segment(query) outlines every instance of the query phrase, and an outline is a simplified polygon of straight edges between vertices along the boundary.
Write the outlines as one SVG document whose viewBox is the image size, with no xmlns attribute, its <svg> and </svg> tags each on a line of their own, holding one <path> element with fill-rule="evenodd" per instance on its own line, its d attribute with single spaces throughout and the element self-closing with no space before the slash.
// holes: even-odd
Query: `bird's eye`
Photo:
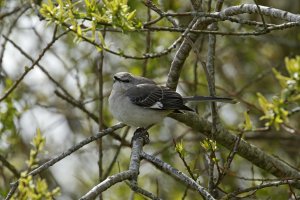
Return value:
<svg viewBox="0 0 300 200">
<path fill-rule="evenodd" d="M 128 83 L 129 83 L 129 80 L 127 79 L 124 79 L 119 81 L 123 82 Z"/>
<path fill-rule="evenodd" d="M 114 81 L 118 81 L 122 82 L 129 83 L 129 79 L 117 77 L 118 76 L 114 76 Z"/>
</svg>

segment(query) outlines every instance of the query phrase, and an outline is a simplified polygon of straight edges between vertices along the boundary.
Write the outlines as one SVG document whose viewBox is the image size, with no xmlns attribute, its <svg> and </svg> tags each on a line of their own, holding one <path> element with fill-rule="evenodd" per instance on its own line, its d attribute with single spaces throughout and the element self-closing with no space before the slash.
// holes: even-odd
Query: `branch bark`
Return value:
<svg viewBox="0 0 300 200">
<path fill-rule="evenodd" d="M 200 185 L 195 181 L 194 180 L 178 170 L 174 168 L 170 165 L 164 162 L 159 159 L 144 152 L 141 152 L 141 154 L 142 158 L 148 161 L 154 165 L 159 169 L 175 178 L 175 179 L 179 180 L 185 184 L 185 185 L 189 186 L 199 192 L 204 199 L 209 200 L 215 200 L 215 199 L 205 188 Z"/>
<path fill-rule="evenodd" d="M 266 153 L 257 147 L 253 145 L 242 139 L 241 140 L 239 146 L 237 150 L 237 154 L 246 159 L 257 166 L 263 169 L 277 177 L 282 178 L 300 178 L 300 172 L 291 167 L 285 163 Z M 175 119 L 185 124 L 190 127 L 195 131 L 200 132 L 208 137 L 211 134 L 212 124 L 205 119 L 200 117 L 194 113 L 189 113 L 182 114 L 171 114 L 170 116 Z M 224 128 L 220 127 L 215 133 L 215 140 L 220 144 L 229 149 L 233 148 L 238 137 L 234 135 Z M 300 189 L 300 184 L 294 186 Z"/>
<path fill-rule="evenodd" d="M 212 13 L 211 16 L 215 15 L 216 18 L 226 19 L 231 16 L 236 15 L 247 13 L 249 14 L 258 13 L 263 15 L 272 17 L 286 21 L 300 23 L 300 15 L 294 14 L 289 12 L 274 8 L 263 6 L 259 6 L 259 10 L 256 4 L 241 4 L 243 5 L 229 7 L 219 12 Z M 199 35 L 200 34 L 190 33 L 185 36 L 190 38 L 184 40 L 177 51 L 174 58 L 168 75 L 168 79 L 166 85 L 168 87 L 175 90 L 177 86 L 181 71 L 184 63 L 189 54 L 189 53 L 192 48 L 189 40 L 195 42 Z M 191 30 L 202 30 L 212 23 L 216 20 L 210 17 L 209 18 L 199 19 L 198 20 Z M 260 13 L 259 11 L 260 8 Z M 200 14 L 201 17 L 201 13 Z"/>
</svg>

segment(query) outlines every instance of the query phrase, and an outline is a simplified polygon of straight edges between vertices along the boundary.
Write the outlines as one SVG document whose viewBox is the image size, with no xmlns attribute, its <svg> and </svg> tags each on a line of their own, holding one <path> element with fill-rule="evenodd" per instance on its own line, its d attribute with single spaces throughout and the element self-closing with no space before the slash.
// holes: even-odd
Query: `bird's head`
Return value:
<svg viewBox="0 0 300 200">
<path fill-rule="evenodd" d="M 149 79 L 143 77 L 135 76 L 130 73 L 126 72 L 118 72 L 113 76 L 114 82 L 114 89 L 124 90 L 124 91 L 129 89 L 130 88 L 139 84 L 146 84 L 144 83 L 152 84 L 156 84 L 155 82 Z"/>
</svg>

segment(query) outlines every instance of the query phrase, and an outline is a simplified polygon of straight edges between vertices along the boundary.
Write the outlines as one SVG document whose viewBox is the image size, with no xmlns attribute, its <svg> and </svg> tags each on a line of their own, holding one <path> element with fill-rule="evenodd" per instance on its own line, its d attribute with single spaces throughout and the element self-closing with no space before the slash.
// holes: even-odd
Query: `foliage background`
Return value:
<svg viewBox="0 0 300 200">
<path fill-rule="evenodd" d="M 101 51 L 89 42 L 84 41 L 75 33 L 69 32 L 56 41 L 41 59 L 39 63 L 61 87 L 65 89 L 78 104 L 96 116 L 103 116 L 103 124 L 108 127 L 116 123 L 108 111 L 107 100 L 111 87 L 113 74 L 120 71 L 127 71 L 154 79 L 161 84 L 165 84 L 171 63 L 176 50 L 153 59 L 125 59 L 121 54 L 142 56 L 146 53 L 157 53 L 171 45 L 181 34 L 169 31 L 131 32 L 132 26 L 139 26 L 138 21 L 147 21 L 147 7 L 139 1 L 131 0 L 127 3 L 131 11 L 136 10 L 136 21 L 120 32 L 106 32 L 105 38 L 96 38 L 96 42 L 105 40 L 105 48 L 121 53 L 120 57 L 105 51 Z M 30 143 L 39 128 L 46 139 L 44 151 L 40 153 L 37 165 L 65 150 L 99 130 L 99 124 L 79 108 L 62 99 L 56 91 L 63 92 L 37 65 L 6 99 L 0 103 L 0 154 L 13 165 L 18 172 L 26 171 L 28 158 L 32 147 Z M 263 114 L 258 102 L 257 91 L 269 99 L 280 93 L 281 88 L 272 70 L 274 68 L 284 75 L 288 74 L 283 60 L 287 57 L 294 57 L 300 54 L 300 34 L 298 26 L 257 36 L 217 36 L 216 55 L 216 75 L 217 95 L 222 96 L 230 96 L 239 100 L 240 104 L 230 105 L 221 105 L 219 114 L 225 127 L 236 131 L 244 122 L 243 112 L 248 111 L 254 127 L 264 127 L 264 121 L 258 120 Z M 67 29 L 62 25 L 57 25 L 39 17 L 36 9 L 27 1 L 21 0 L 7 1 L 1 0 L 1 13 L 16 10 L 11 14 L 0 19 L 1 32 L 1 82 L 0 86 L 1 96 L 33 63 L 9 42 L 5 41 L 4 35 L 9 38 L 35 60 L 52 38 L 56 30 L 58 36 Z M 145 152 L 154 153 L 164 161 L 184 172 L 186 169 L 174 148 L 173 139 L 182 140 L 186 154 L 186 159 L 196 174 L 200 175 L 204 185 L 208 179 L 205 152 L 200 143 L 204 138 L 201 134 L 195 133 L 188 127 L 168 118 L 150 130 L 151 143 L 145 147 Z M 59 199 L 77 199 L 98 182 L 98 142 L 86 146 L 39 175 L 46 180 L 51 190 L 57 187 L 61 189 Z M 296 113 L 289 120 L 288 124 L 295 132 L 291 133 L 290 129 L 282 127 L 278 130 L 272 127 L 266 131 L 251 131 L 244 133 L 244 138 L 269 153 L 277 156 L 297 168 L 300 164 L 298 147 L 300 130 L 299 120 L 300 114 Z M 139 179 L 141 185 L 154 193 L 158 192 L 163 199 L 180 199 L 184 195 L 185 187 L 145 162 L 142 164 Z M 222 182 L 222 188 L 227 191 L 231 191 L 258 183 L 253 180 L 247 181 L 240 178 L 275 178 L 237 155 L 231 166 L 230 172 Z M 183 95 L 208 95 L 207 85 L 204 73 L 200 64 L 196 65 L 197 56 L 191 52 L 184 65 L 178 90 Z M 125 142 L 121 143 L 114 137 L 108 136 L 103 139 L 103 163 L 104 173 L 112 161 L 114 156 L 118 155 L 110 174 L 128 169 L 130 150 Z M 163 1 L 155 2 L 161 10 L 177 13 L 192 11 L 190 1 Z M 129 199 L 133 194 L 125 184 L 118 184 L 104 193 L 104 199 Z M 294 13 L 299 13 L 300 6 L 298 1 L 275 1 L 263 0 L 259 4 L 277 8 Z M 273 195 L 281 199 L 287 199 L 291 193 L 287 185 L 273 190 L 272 188 L 260 190 L 255 194 L 257 199 L 263 199 Z M 15 175 L 2 163 L 0 167 L 0 194 L 5 196 L 9 190 L 9 183 L 15 180 Z M 252 31 L 254 27 L 226 22 L 221 22 L 218 29 L 225 32 Z M 202 60 L 205 60 L 207 49 L 208 34 L 203 34 L 198 41 Z M 200 114 L 209 118 L 209 104 L 193 104 Z M 116 133 L 129 143 L 134 129 L 124 129 Z M 218 150 L 219 163 L 223 163 L 229 151 L 219 145 Z M 225 1 L 223 8 L 244 3 L 255 3 L 252 1 Z M 192 17 L 176 17 L 181 26 L 186 26 Z M 99 74 L 98 68 L 101 52 L 104 52 L 103 71 Z M 261 21 L 260 15 L 242 15 L 242 17 L 257 21 Z M 99 79 L 103 81 L 103 99 L 99 99 Z M 80 33 L 77 27 L 77 34 L 92 37 L 92 30 Z M 194 192 L 189 190 L 186 199 L 193 199 Z M 157 25 L 164 26 L 171 25 L 164 19 Z M 264 17 L 268 23 L 276 23 L 280 21 Z M 151 45 L 147 44 L 147 34 L 150 34 Z M 83 10 L 84 3 L 80 2 L 78 7 Z M 152 11 L 152 19 L 157 15 Z M 71 24 L 76 22 L 64 19 Z M 134 195 L 138 199 L 143 199 L 138 195 Z M 115 26 L 120 27 L 117 20 Z"/>
</svg>

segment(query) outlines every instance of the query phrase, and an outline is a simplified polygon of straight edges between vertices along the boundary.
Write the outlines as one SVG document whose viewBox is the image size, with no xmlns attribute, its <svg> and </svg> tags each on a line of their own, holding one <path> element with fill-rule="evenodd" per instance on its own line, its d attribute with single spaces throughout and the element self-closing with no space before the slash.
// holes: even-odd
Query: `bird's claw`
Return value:
<svg viewBox="0 0 300 200">
<path fill-rule="evenodd" d="M 139 128 L 137 129 L 136 129 L 132 138 L 131 142 L 132 144 L 133 140 L 135 140 L 139 138 L 142 138 L 143 140 L 143 144 L 146 145 L 144 144 L 148 144 L 150 143 L 149 134 L 147 131 L 147 129 L 143 128 Z"/>
</svg>

